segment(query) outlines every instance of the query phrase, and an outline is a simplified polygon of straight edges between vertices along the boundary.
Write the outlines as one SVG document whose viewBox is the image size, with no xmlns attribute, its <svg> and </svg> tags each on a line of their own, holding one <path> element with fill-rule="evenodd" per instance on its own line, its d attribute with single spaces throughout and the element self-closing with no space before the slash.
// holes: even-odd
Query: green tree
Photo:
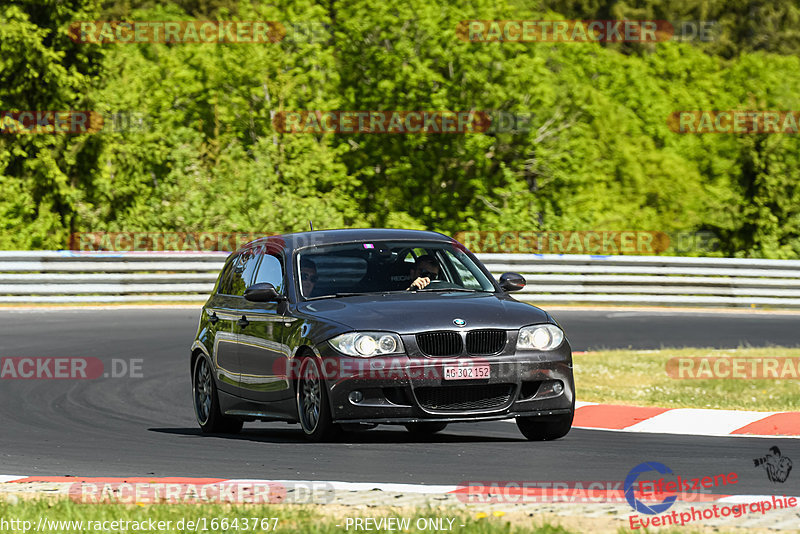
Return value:
<svg viewBox="0 0 800 534">
<path fill-rule="evenodd" d="M 79 44 L 70 40 L 68 30 L 70 21 L 91 19 L 97 15 L 97 4 L 92 1 L 23 0 L 7 2 L 0 7 L 0 91 L 0 111 L 60 111 L 93 109 L 93 102 L 87 95 L 101 76 L 102 52 L 97 46 Z M 29 134 L 4 133 L 0 139 L 0 224 L 3 230 L 0 236 L 0 248 L 60 248 L 65 242 L 69 228 L 74 227 L 74 208 L 92 187 L 91 176 L 99 155 L 101 142 L 91 135 Z"/>
</svg>

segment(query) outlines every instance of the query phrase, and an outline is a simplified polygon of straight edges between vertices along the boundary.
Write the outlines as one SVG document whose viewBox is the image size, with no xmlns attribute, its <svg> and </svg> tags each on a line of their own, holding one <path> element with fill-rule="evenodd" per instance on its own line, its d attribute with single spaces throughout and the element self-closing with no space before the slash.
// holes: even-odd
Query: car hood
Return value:
<svg viewBox="0 0 800 534">
<path fill-rule="evenodd" d="M 464 329 L 485 328 L 515 329 L 522 326 L 552 321 L 546 312 L 533 306 L 519 302 L 507 296 L 500 296 L 490 293 L 430 292 L 394 293 L 344 297 L 307 301 L 298 306 L 298 311 L 322 320 L 334 321 L 353 330 L 392 331 L 403 335 L 428 330 L 456 329 L 455 318 L 465 321 Z"/>
</svg>

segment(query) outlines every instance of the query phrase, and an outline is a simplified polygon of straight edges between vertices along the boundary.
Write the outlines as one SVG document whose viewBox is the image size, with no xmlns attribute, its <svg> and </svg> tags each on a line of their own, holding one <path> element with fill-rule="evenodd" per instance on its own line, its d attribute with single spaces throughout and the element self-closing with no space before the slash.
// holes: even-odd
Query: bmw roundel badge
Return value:
<svg viewBox="0 0 800 534">
<path fill-rule="evenodd" d="M 462 327 L 466 325 L 466 321 L 460 318 L 455 318 L 453 321 L 454 325 L 459 326 L 457 327 Z"/>
</svg>

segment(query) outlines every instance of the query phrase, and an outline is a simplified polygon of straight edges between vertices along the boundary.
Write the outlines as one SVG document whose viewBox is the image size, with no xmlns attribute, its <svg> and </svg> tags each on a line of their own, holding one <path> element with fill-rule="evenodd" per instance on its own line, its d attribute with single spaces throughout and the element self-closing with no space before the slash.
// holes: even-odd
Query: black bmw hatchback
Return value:
<svg viewBox="0 0 800 534">
<path fill-rule="evenodd" d="M 378 424 L 399 424 L 418 434 L 432 434 L 452 423 L 515 418 L 520 431 L 531 441 L 562 438 L 571 428 L 575 400 L 571 349 L 560 327 L 546 311 L 514 300 L 508 293 L 522 288 L 526 281 L 517 273 L 504 273 L 498 283 L 474 255 L 454 239 L 435 232 L 380 229 L 352 229 L 298 233 L 264 238 L 249 243 L 228 257 L 212 293 L 202 310 L 198 331 L 190 352 L 194 410 L 203 432 L 238 432 L 245 421 L 284 421 L 298 424 L 311 440 L 329 440 L 342 430 L 368 429 Z"/>
</svg>

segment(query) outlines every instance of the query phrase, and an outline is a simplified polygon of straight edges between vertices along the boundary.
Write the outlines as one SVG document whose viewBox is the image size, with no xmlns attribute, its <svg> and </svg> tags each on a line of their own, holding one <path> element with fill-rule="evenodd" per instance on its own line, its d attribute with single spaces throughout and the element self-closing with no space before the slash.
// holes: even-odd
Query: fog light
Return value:
<svg viewBox="0 0 800 534">
<path fill-rule="evenodd" d="M 560 381 L 556 381 L 554 385 L 553 386 L 553 392 L 557 395 L 561 394 L 563 391 L 563 383 Z"/>
<path fill-rule="evenodd" d="M 362 392 L 355 390 L 357 391 L 352 391 L 349 395 L 349 399 L 352 403 L 356 404 L 362 401 L 364 396 Z"/>
</svg>

